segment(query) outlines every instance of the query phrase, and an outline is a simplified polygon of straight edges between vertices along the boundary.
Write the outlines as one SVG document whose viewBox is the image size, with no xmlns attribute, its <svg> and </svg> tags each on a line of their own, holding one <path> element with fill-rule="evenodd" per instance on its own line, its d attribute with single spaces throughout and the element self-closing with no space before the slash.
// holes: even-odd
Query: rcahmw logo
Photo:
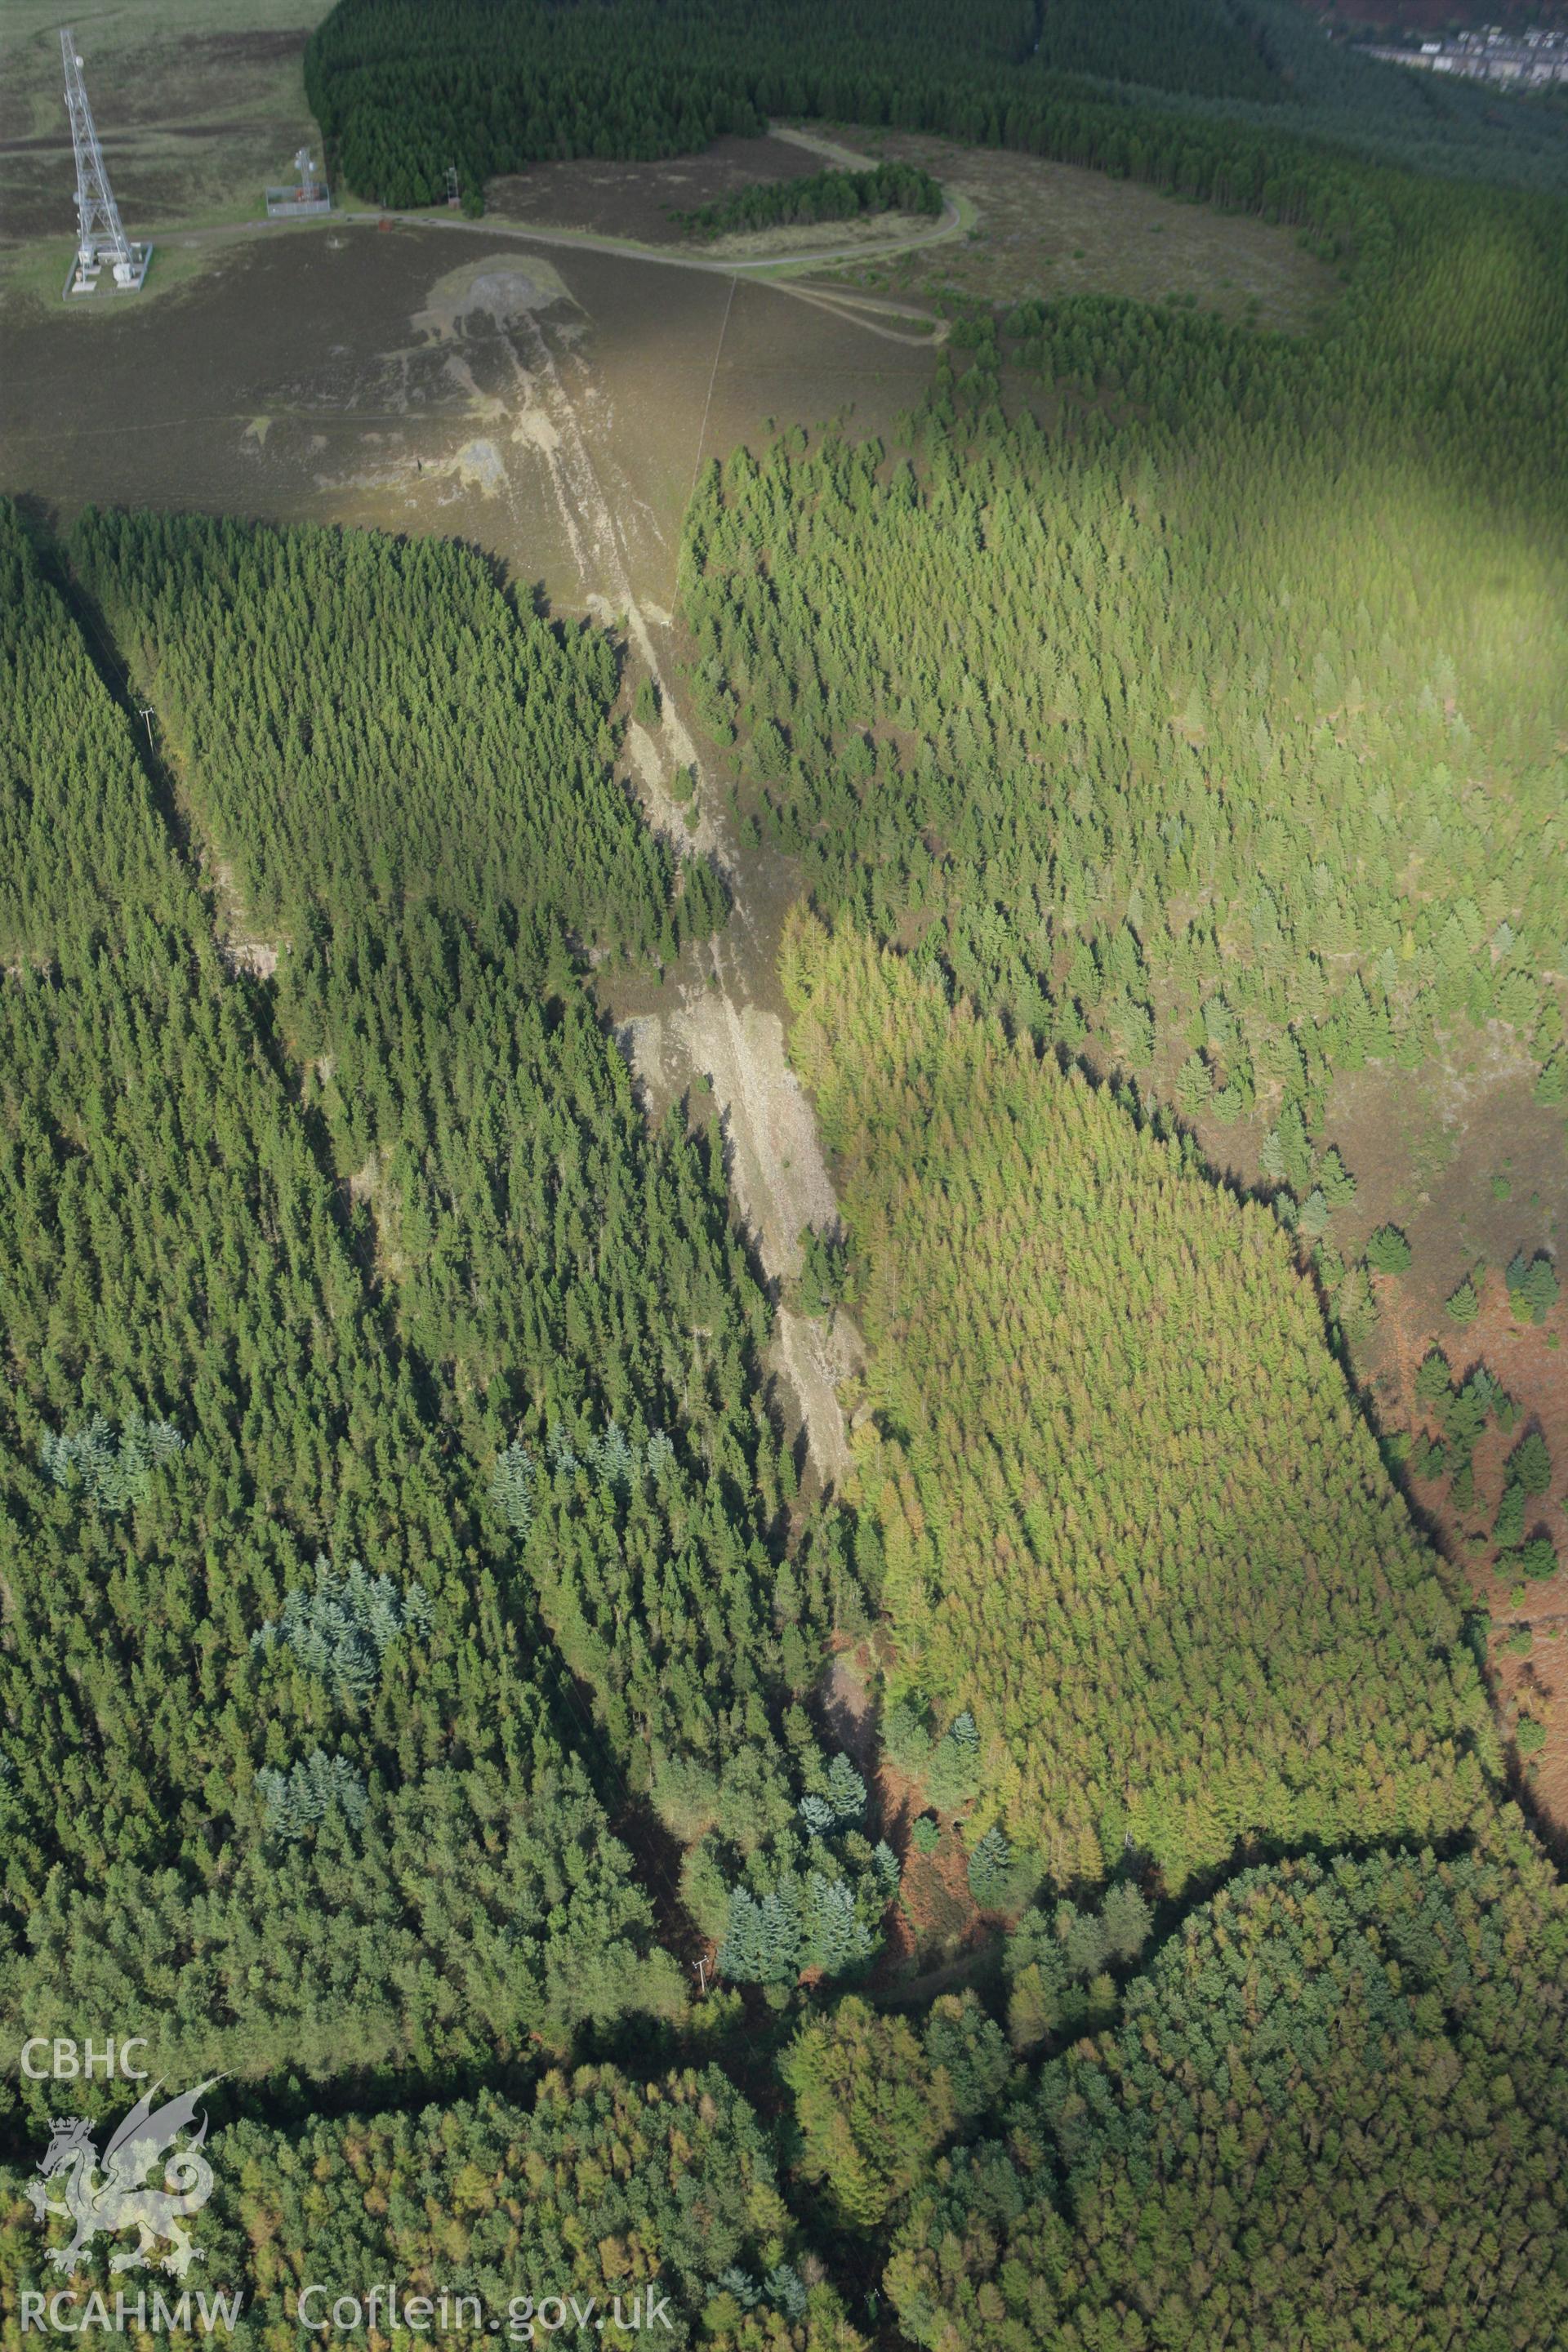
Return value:
<svg viewBox="0 0 1568 2352">
<path fill-rule="evenodd" d="M 78 2116 L 51 2118 L 51 2137 L 26 2192 L 37 2218 L 47 2229 L 49 2215 L 61 2216 L 74 2225 L 68 2242 L 47 2249 L 48 2264 L 68 2274 L 97 2236 L 135 2230 L 136 2243 L 114 2250 L 108 2263 L 111 2273 L 154 2265 L 182 2280 L 193 2263 L 205 2257 L 184 2225 L 210 2197 L 215 2177 L 203 2151 L 208 2122 L 197 2103 L 220 2077 L 214 2077 L 189 2092 L 153 2106 L 162 2084 L 156 2083 L 127 2114 L 99 2153 L 90 2120 Z M 162 2159 L 162 2185 L 150 2178 Z"/>
<path fill-rule="evenodd" d="M 94 2330 L 140 2336 L 222 2332 L 230 2334 L 243 2312 L 243 2298 L 238 2293 L 182 2294 L 171 2304 L 157 2291 L 128 2296 L 121 2290 L 110 2300 L 97 2290 L 84 2296 L 68 2289 L 47 2294 L 40 2291 L 22 2290 L 19 2296 L 22 2335 L 36 2332 L 85 2334 Z"/>
</svg>

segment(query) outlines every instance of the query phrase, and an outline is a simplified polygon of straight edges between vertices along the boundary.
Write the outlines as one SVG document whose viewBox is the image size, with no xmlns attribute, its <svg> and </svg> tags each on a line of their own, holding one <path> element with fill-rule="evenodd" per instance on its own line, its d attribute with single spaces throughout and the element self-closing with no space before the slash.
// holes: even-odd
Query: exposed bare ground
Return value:
<svg viewBox="0 0 1568 2352">
<path fill-rule="evenodd" d="M 282 942 L 259 937 L 241 897 L 232 863 L 220 856 L 207 839 L 202 821 L 189 797 L 178 761 L 170 761 L 176 799 L 195 854 L 197 872 L 210 897 L 214 935 L 218 952 L 232 972 L 247 971 L 260 980 L 268 980 L 278 968 Z"/>
<path fill-rule="evenodd" d="M 695 992 L 682 1016 L 682 1031 L 743 1135 L 743 1187 L 767 1271 L 777 1278 L 788 1278 L 801 1270 L 801 1228 L 837 1224 L 837 1203 L 819 1148 L 811 1107 L 785 1057 L 784 1025 L 778 1015 L 737 1002 L 726 983 L 722 942 L 715 941 L 712 960 L 721 985 L 709 992 Z"/>
<path fill-rule="evenodd" d="M 783 1307 L 779 1308 L 773 1353 L 799 1403 L 811 1455 L 825 1487 L 837 1487 L 850 1469 L 851 1458 L 837 1386 L 861 1360 L 857 1333 L 841 1314 L 835 1316 L 831 1328 Z"/>
<path fill-rule="evenodd" d="M 665 697 L 658 739 L 635 719 L 627 726 L 626 747 L 637 792 L 649 823 L 679 855 L 696 854 L 711 857 L 732 892 L 738 883 L 734 865 L 700 786 L 686 804 L 678 803 L 670 789 L 678 769 L 685 767 L 701 774 L 689 737 Z M 595 600 L 606 622 L 611 617 L 599 600 Z"/>
<path fill-rule="evenodd" d="M 710 983 L 683 986 L 679 1011 L 641 1016 L 624 1024 L 620 1038 L 654 1108 L 660 1108 L 696 1076 L 710 1081 L 725 1139 L 731 1193 L 775 1293 L 801 1271 L 803 1228 L 837 1229 L 837 1205 L 807 1099 L 787 1061 L 783 1019 L 752 1002 L 739 961 L 719 939 L 710 952 Z M 700 761 L 658 665 L 648 630 L 632 606 L 648 669 L 662 688 L 661 741 L 634 721 L 627 736 L 637 786 L 650 822 L 673 843 L 712 856 L 734 898 L 731 922 L 750 932 L 742 866 L 731 852 L 718 809 L 703 786 Z M 852 1458 L 837 1387 L 865 1361 L 858 1334 L 841 1311 L 826 1321 L 803 1317 L 780 1301 L 771 1360 L 796 1400 L 813 1462 L 825 1486 L 842 1484 Z M 669 795 L 667 780 L 678 765 L 698 775 L 694 826 Z"/>
<path fill-rule="evenodd" d="M 658 736 L 635 720 L 627 730 L 628 777 L 649 821 L 679 853 L 709 855 L 723 874 L 734 902 L 733 922 L 751 932 L 741 867 L 727 839 L 698 753 L 661 667 L 655 629 L 637 604 L 616 513 L 602 484 L 577 411 L 569 346 L 563 362 L 539 323 L 540 278 L 498 257 L 444 280 L 440 316 L 427 311 L 425 323 L 439 335 L 458 333 L 462 320 L 481 307 L 508 335 L 513 354 L 514 394 L 493 419 L 498 495 L 511 495 L 510 447 L 525 446 L 531 463 L 543 463 L 579 572 L 600 583 L 588 601 L 596 616 L 623 623 L 635 656 L 658 690 L 661 714 Z M 719 940 L 710 950 L 711 982 L 686 986 L 678 1013 L 625 1024 L 620 1034 L 656 1108 L 688 1076 L 705 1076 L 712 1087 L 728 1147 L 730 1176 L 739 1211 L 774 1287 L 800 1271 L 803 1226 L 836 1227 L 838 1213 L 808 1103 L 786 1060 L 782 1020 L 752 1002 L 738 963 Z M 817 1324 L 780 1305 L 773 1351 L 774 1367 L 795 1396 L 814 1465 L 826 1486 L 843 1479 L 850 1457 L 836 1386 L 859 1361 L 858 1340 L 844 1317 Z M 694 798 L 683 807 L 669 791 L 679 768 L 695 777 Z M 581 396 L 593 396 L 585 373 Z"/>
<path fill-rule="evenodd" d="M 740 975 L 724 970 L 721 949 L 713 958 L 719 983 L 683 987 L 679 1009 L 668 1014 L 646 1015 L 623 1024 L 621 1040 L 654 1106 L 668 1100 L 696 1076 L 709 1079 L 725 1138 L 731 1189 L 765 1272 L 776 1286 L 800 1272 L 803 1226 L 837 1227 L 838 1212 L 808 1102 L 787 1062 L 782 1019 L 747 1001 Z M 824 1485 L 839 1485 L 851 1465 L 837 1386 L 864 1361 L 858 1335 L 841 1312 L 826 1322 L 779 1306 L 771 1360 L 796 1399 L 814 1464 Z"/>
<path fill-rule="evenodd" d="M 865 1775 L 875 1775 L 878 1759 L 875 1713 L 870 1690 L 851 1664 L 842 1654 L 834 1656 L 819 1688 L 816 1704 L 831 1743 L 844 1751 Z"/>
<path fill-rule="evenodd" d="M 220 950 L 234 970 L 246 970 L 257 978 L 265 980 L 271 977 L 278 966 L 279 951 L 272 943 L 262 940 L 230 940 L 220 943 Z"/>
</svg>

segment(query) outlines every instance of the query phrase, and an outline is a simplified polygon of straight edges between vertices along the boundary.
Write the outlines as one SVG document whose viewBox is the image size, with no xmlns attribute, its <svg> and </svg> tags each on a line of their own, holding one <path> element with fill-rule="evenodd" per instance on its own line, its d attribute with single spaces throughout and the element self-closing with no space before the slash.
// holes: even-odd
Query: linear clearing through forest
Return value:
<svg viewBox="0 0 1568 2352">
<path fill-rule="evenodd" d="M 841 1314 L 830 1328 L 793 1312 L 775 1294 L 800 1269 L 802 1228 L 836 1229 L 837 1205 L 808 1102 L 787 1064 L 782 1020 L 752 1001 L 740 959 L 715 944 L 710 985 L 686 988 L 679 1013 L 626 1025 L 635 1066 L 654 1103 L 666 1096 L 665 1045 L 692 1075 L 709 1080 L 724 1128 L 734 1200 L 776 1297 L 775 1366 L 795 1396 L 813 1461 L 825 1486 L 839 1484 L 848 1465 L 848 1448 L 836 1386 L 860 1360 L 858 1337 Z M 480 292 L 507 312 L 496 320 L 512 351 L 518 401 L 509 443 L 542 459 L 574 560 L 584 581 L 598 580 L 585 601 L 602 623 L 620 621 L 658 700 L 658 730 L 633 720 L 628 727 L 629 779 L 649 824 L 680 854 L 710 856 L 731 896 L 733 922 L 754 942 L 760 934 L 746 898 L 744 873 L 659 659 L 654 622 L 637 603 L 620 524 L 599 476 L 566 374 L 531 300 L 507 302 L 502 273 L 482 268 L 453 322 Z M 688 825 L 669 787 L 682 771 L 689 780 L 694 821 Z"/>
</svg>

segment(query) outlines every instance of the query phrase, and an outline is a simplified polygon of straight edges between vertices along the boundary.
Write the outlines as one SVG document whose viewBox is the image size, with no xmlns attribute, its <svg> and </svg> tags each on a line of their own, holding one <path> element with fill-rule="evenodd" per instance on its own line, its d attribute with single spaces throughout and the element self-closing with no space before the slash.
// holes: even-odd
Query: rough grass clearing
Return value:
<svg viewBox="0 0 1568 2352">
<path fill-rule="evenodd" d="M 798 142 L 773 135 L 753 139 L 725 135 L 701 154 L 637 163 L 579 159 L 541 163 L 523 173 L 497 178 L 487 188 L 487 213 L 497 219 L 571 229 L 673 247 L 693 242 L 675 215 L 763 183 L 811 176 L 823 168 L 823 156 Z"/>
<path fill-rule="evenodd" d="M 862 170 L 874 163 L 874 155 L 783 127 L 763 138 L 722 137 L 702 154 L 647 163 L 547 162 L 488 184 L 487 215 L 499 222 L 537 227 L 542 236 L 618 239 L 629 249 L 687 257 L 709 268 L 729 262 L 749 273 L 776 262 L 781 275 L 814 265 L 830 266 L 846 255 L 890 260 L 894 249 L 947 242 L 959 220 L 968 226 L 968 206 L 956 205 L 941 218 L 894 213 L 733 231 L 717 237 L 694 236 L 680 215 L 756 184 L 813 176 L 826 166 Z"/>
<path fill-rule="evenodd" d="M 1489 1087 L 1446 1090 L 1441 1111 L 1430 1109 L 1414 1137 L 1427 1147 L 1415 1176 L 1390 1191 L 1389 1198 L 1411 1204 L 1402 1218 L 1414 1249 L 1410 1271 L 1379 1282 L 1381 1321 L 1363 1350 L 1380 1423 L 1386 1430 L 1425 1425 L 1414 1392 L 1415 1373 L 1431 1347 L 1442 1349 L 1458 1381 L 1481 1363 L 1497 1375 L 1521 1407 L 1521 1420 L 1507 1436 L 1490 1424 L 1474 1451 L 1474 1504 L 1460 1508 L 1450 1478 L 1406 1481 L 1411 1498 L 1491 1619 L 1489 1658 L 1504 1734 L 1516 1741 L 1521 1714 L 1542 1726 L 1545 1746 L 1515 1755 L 1532 1808 L 1560 1840 L 1568 1837 L 1568 1655 L 1562 1639 L 1568 1622 L 1568 1384 L 1567 1310 L 1561 1302 L 1542 1327 L 1520 1321 L 1510 1307 L 1503 1271 L 1517 1248 L 1557 1250 L 1564 1202 L 1563 1114 L 1536 1106 L 1524 1081 L 1494 1072 Z M 1523 1580 L 1490 1536 L 1505 1478 L 1505 1461 L 1525 1429 L 1539 1428 L 1552 1455 L 1552 1486 L 1528 1507 L 1527 1533 L 1545 1532 L 1558 1549 L 1559 1569 L 1551 1579 Z M 1481 1264 L 1479 1312 L 1469 1325 L 1456 1326 L 1444 1303 L 1465 1274 Z M 1381 1125 L 1370 1109 L 1348 1131 L 1360 1137 L 1374 1188 L 1382 1172 L 1373 1144 Z M 1522 1657 L 1510 1644 L 1521 1626 L 1533 1628 L 1533 1647 Z M 1476 1069 L 1495 1058 L 1495 1039 L 1474 1044 Z"/>
<path fill-rule="evenodd" d="M 1530 1507 L 1529 1532 L 1544 1531 L 1568 1559 L 1568 1298 L 1539 1327 L 1519 1320 L 1510 1308 L 1503 1273 L 1517 1250 L 1559 1255 L 1568 1202 L 1563 1109 L 1535 1103 L 1529 1073 L 1510 1031 L 1493 1023 L 1481 1032 L 1461 1028 L 1444 1041 L 1442 1064 L 1413 1074 L 1384 1063 L 1340 1078 L 1332 1089 L 1324 1129 L 1357 1181 L 1356 1201 L 1331 1219 L 1327 1241 L 1350 1264 L 1377 1227 L 1395 1223 L 1412 1245 L 1412 1265 L 1403 1276 L 1376 1277 L 1379 1322 L 1367 1335 L 1350 1334 L 1348 1350 L 1354 1376 L 1384 1436 L 1428 1425 L 1415 1395 L 1415 1372 L 1432 1347 L 1443 1351 L 1457 1383 L 1484 1363 L 1517 1402 L 1521 1417 L 1508 1435 L 1490 1422 L 1474 1451 L 1474 1504 L 1459 1507 L 1449 1477 L 1421 1481 L 1402 1471 L 1403 1486 L 1424 1526 L 1492 1618 L 1491 1663 L 1505 1734 L 1513 1736 L 1522 1678 L 1505 1642 L 1510 1627 L 1568 1622 L 1568 1569 L 1522 1585 L 1490 1539 L 1509 1454 L 1527 1427 L 1540 1427 L 1552 1457 L 1552 1490 Z M 1521 1763 L 1533 1806 L 1559 1834 L 1568 1834 L 1568 1706 L 1538 1706 L 1547 1746 Z M 1272 1112 L 1262 1105 L 1256 1118 L 1225 1128 L 1205 1118 L 1194 1123 L 1206 1161 L 1243 1187 L 1262 1183 L 1257 1153 Z M 1467 1274 L 1475 1274 L 1481 1302 L 1476 1319 L 1460 1327 L 1446 1313 L 1446 1302 Z M 1568 1681 L 1561 1667 L 1546 1673 L 1559 1654 L 1547 1647 L 1537 1653 L 1549 1688 Z M 1168 1100 L 1174 1072 L 1161 1073 Z"/>
<path fill-rule="evenodd" d="M 880 248 L 905 244 L 912 237 L 930 237 L 936 225 L 930 216 L 890 211 L 845 220 L 795 223 L 750 231 L 735 231 L 701 242 L 700 249 L 704 256 L 716 260 L 806 259 L 827 243 L 837 248 L 863 248 L 869 261 L 876 258 Z"/>
<path fill-rule="evenodd" d="M 1164 196 L 1151 189 L 1083 168 L 1004 151 L 963 148 L 945 140 L 903 133 L 854 132 L 871 159 L 912 163 L 936 176 L 948 195 L 973 205 L 975 226 L 930 256 L 912 251 L 879 268 L 870 261 L 847 265 L 838 274 L 860 285 L 911 294 L 954 293 L 999 303 L 1089 293 L 1111 293 L 1150 302 L 1192 297 L 1199 307 L 1275 329 L 1307 331 L 1325 316 L 1338 288 L 1332 273 L 1303 249 L 1291 230 Z"/>
</svg>

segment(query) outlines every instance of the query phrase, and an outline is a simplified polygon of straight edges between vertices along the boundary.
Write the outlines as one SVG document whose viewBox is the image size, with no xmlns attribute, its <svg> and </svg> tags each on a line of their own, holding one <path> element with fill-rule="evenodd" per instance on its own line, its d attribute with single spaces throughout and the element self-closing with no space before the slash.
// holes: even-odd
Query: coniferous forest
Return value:
<svg viewBox="0 0 1568 2352">
<path fill-rule="evenodd" d="M 15 1398 L 12 1588 L 37 1630 L 6 1656 L 21 1740 L 8 1779 L 21 2000 L 73 2015 L 102 1966 L 102 1915 L 81 1900 L 89 1873 L 156 1939 L 142 1959 L 119 1937 L 125 1969 L 218 1964 L 222 1990 L 188 2030 L 238 2034 L 250 2069 L 441 2060 L 674 1999 L 670 1956 L 647 1950 L 647 1908 L 601 1806 L 643 1800 L 689 1832 L 702 1901 L 794 1903 L 802 1952 L 819 1966 L 868 1955 L 897 1866 L 848 1800 L 817 1829 L 798 1809 L 840 1786 L 800 1706 L 829 1627 L 861 1616 L 852 1531 L 826 1516 L 793 1539 L 794 1465 L 773 1423 L 757 1360 L 767 1313 L 729 1223 L 716 1134 L 647 1133 L 624 1065 L 586 1004 L 567 937 L 642 952 L 713 921 L 719 887 L 698 866 L 680 882 L 611 782 L 599 741 L 611 684 L 602 639 L 520 620 L 477 559 L 431 544 L 88 515 L 71 561 L 163 711 L 181 804 L 160 809 L 69 616 L 12 522 L 18 662 L 54 664 L 53 727 L 14 742 L 17 816 L 64 866 L 14 911 L 7 1322 L 25 1375 Z M 246 970 L 225 970 L 176 841 L 181 825 L 210 826 L 248 922 L 277 940 L 282 976 L 265 1002 Z M 252 1954 L 342 1906 L 339 1961 L 258 1974 Z M 53 1645 L 82 1658 L 90 1708 L 58 1717 Z M 60 1924 L 43 1940 L 25 1890 L 58 1888 Z M 463 747 L 461 791 L 442 774 L 437 745 Z M 412 793 L 404 730 L 432 751 Z M 80 1797 L 60 1848 L 55 1790 Z M 352 622 L 375 610 L 375 666 Z M 210 1905 L 188 1952 L 179 1921 Z M 431 663 L 430 611 L 451 634 Z"/>
<path fill-rule="evenodd" d="M 1295 219 L 1333 147 L 1440 173 L 1562 187 L 1565 170 L 1560 125 L 1529 106 L 1500 110 L 1495 93 L 1342 60 L 1289 0 L 973 0 L 959 16 L 939 0 L 797 0 L 784 13 L 757 0 L 616 0 L 612 13 L 586 0 L 340 0 L 311 36 L 304 68 L 310 106 L 350 186 L 389 205 L 434 202 L 454 161 L 465 188 L 552 157 L 647 158 L 697 151 L 721 134 L 757 132 L 773 115 L 918 130 L 1093 164 L 1114 173 L 1247 205 L 1256 192 Z"/>
<path fill-rule="evenodd" d="M 851 219 L 889 211 L 934 215 L 943 209 L 940 185 L 930 173 L 915 168 L 883 163 L 865 171 L 832 170 L 789 182 L 759 184 L 678 216 L 689 226 L 705 236 L 752 231 L 770 226 Z"/>
<path fill-rule="evenodd" d="M 1154 1858 L 1173 1893 L 1255 1834 L 1289 1844 L 1458 1827 L 1481 1800 L 1487 1713 L 1458 1612 L 1411 1526 L 1325 1343 L 1319 1304 L 1271 1214 L 1213 1187 L 1172 1135 L 1142 1131 L 1122 1105 L 917 977 L 908 962 L 809 925 L 786 946 L 786 981 L 798 1011 L 794 1046 L 839 1168 L 881 1442 L 863 1447 L 859 1480 L 886 1555 L 885 1598 L 905 1674 L 949 1715 L 976 1699 L 986 1801 L 1065 1886 L 1103 1877 L 1131 1846 Z"/>
<path fill-rule="evenodd" d="M 221 2043 L 228 2066 L 312 2072 L 475 2049 L 669 1989 L 668 1964 L 649 1958 L 649 1912 L 570 1734 L 569 1694 L 537 1673 L 538 1605 L 507 1594 L 501 1547 L 486 1534 L 488 1464 L 465 1461 L 420 1406 L 417 1370 L 368 1283 L 366 1221 L 350 1213 L 254 977 L 226 967 L 174 833 L 77 627 L 12 518 L 5 524 L 9 816 L 33 886 L 6 906 L 5 1317 L 14 1373 L 5 1434 L 7 2011 L 16 2030 L 77 2031 L 106 2002 L 160 2013 L 163 2066 L 198 2070 Z M 305 1654 L 286 1629 L 314 1615 L 347 1622 L 355 1667 Z"/>
<path fill-rule="evenodd" d="M 562 611 L 464 541 L 195 513 L 0 505 L 0 2011 L 13 2047 L 144 2036 L 149 2076 L 210 2106 L 197 2287 L 237 2296 L 222 2334 L 283 2352 L 343 2293 L 355 2346 L 643 2339 L 726 2352 L 1554 2352 L 1568 2337 L 1568 1893 L 1553 1784 L 1562 1501 L 1557 1175 L 1568 1096 L 1568 121 L 1561 108 L 1373 64 L 1289 1 L 888 1 L 340 0 L 310 37 L 304 82 L 341 185 L 399 208 L 558 158 L 628 168 L 792 119 L 889 134 L 879 163 L 738 188 L 682 218 L 702 238 L 889 210 L 957 220 L 913 132 L 1072 164 L 1297 238 L 1334 292 L 1297 336 L 1172 300 L 935 293 L 920 393 L 873 438 L 825 386 L 819 411 L 699 466 L 676 549 L 678 672 L 645 675 L 635 635 Z M 736 1118 L 698 1077 L 655 1101 L 620 1011 L 702 1001 L 760 941 L 837 1207 L 778 1276 L 747 1222 Z M 0 2334 L 21 2346 L 26 2296 L 132 2288 L 110 2226 L 68 2255 L 46 2137 L 119 2117 L 124 2084 L 9 2071 L 0 2100 Z M 1504 1255 L 1428 1265 L 1429 1139 L 1488 1087 L 1543 1132 Z M 647 821 L 626 761 L 668 694 L 690 719 L 715 852 Z M 790 1384 L 807 1340 L 833 1371 L 844 1449 L 829 1468 Z"/>
</svg>

